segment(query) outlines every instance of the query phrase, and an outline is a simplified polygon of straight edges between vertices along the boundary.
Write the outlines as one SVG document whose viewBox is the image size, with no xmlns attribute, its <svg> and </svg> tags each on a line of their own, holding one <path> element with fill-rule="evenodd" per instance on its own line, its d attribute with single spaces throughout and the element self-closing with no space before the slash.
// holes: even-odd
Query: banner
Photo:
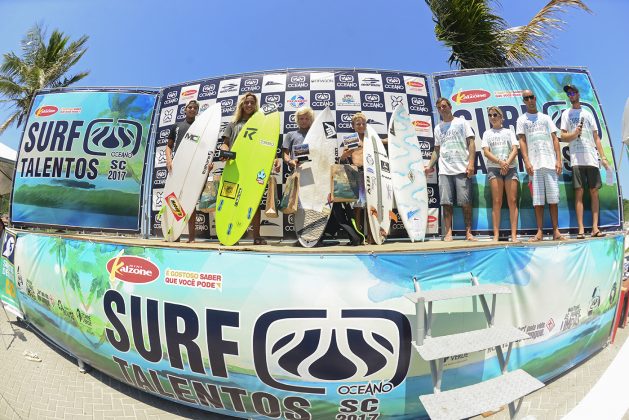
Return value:
<svg viewBox="0 0 629 420">
<path fill-rule="evenodd" d="M 2 273 L 0 276 L 0 304 L 4 305 L 5 309 L 12 313 L 16 316 L 22 318 L 24 317 L 21 311 L 19 301 L 15 279 L 14 257 L 15 253 L 16 237 L 14 233 L 4 229 L 2 236 L 2 254 L 1 258 L 2 264 Z"/>
<path fill-rule="evenodd" d="M 522 368 L 545 382 L 591 356 L 607 344 L 618 302 L 624 238 L 620 235 L 596 240 L 534 246 L 485 247 L 460 251 L 448 251 L 362 254 L 271 254 L 143 247 L 59 238 L 38 234 L 19 234 L 15 256 L 20 296 L 27 319 L 58 344 L 104 373 L 149 393 L 213 412 L 250 418 L 321 419 L 378 418 L 415 419 L 426 415 L 417 396 L 433 392 L 429 364 L 420 358 L 412 346 L 415 306 L 403 296 L 413 291 L 413 278 L 418 278 L 423 291 L 469 285 L 468 272 L 478 277 L 481 284 L 507 284 L 514 293 L 498 296 L 495 324 L 517 326 L 531 337 L 515 345 L 508 369 Z M 483 310 L 475 298 L 434 303 L 433 335 L 437 336 L 487 327 Z M 494 349 L 447 359 L 443 390 L 466 386 L 501 374 Z"/>
<path fill-rule="evenodd" d="M 359 111 L 364 113 L 368 120 L 382 138 L 387 138 L 388 123 L 397 105 L 403 104 L 410 113 L 425 159 L 429 159 L 433 143 L 432 101 L 428 89 L 428 77 L 421 73 L 378 70 L 344 69 L 290 69 L 224 76 L 165 87 L 161 94 L 154 169 L 152 183 L 151 235 L 161 236 L 161 226 L 159 213 L 162 203 L 163 189 L 167 175 L 165 149 L 170 128 L 185 118 L 184 109 L 186 104 L 193 99 L 198 101 L 202 112 L 216 102 L 221 102 L 223 114 L 221 132 L 232 119 L 240 97 L 247 93 L 255 93 L 259 105 L 274 104 L 281 110 L 281 134 L 278 140 L 278 157 L 282 157 L 280 147 L 283 135 L 298 128 L 295 118 L 295 112 L 304 107 L 310 107 L 317 113 L 328 107 L 336 114 L 336 131 L 341 134 L 353 132 L 351 121 L 353 115 Z M 287 215 L 275 219 L 267 218 L 263 212 L 261 222 L 261 236 L 296 239 L 293 215 Z M 433 174 L 428 178 L 429 204 L 429 222 L 427 233 L 433 234 L 438 232 L 439 206 L 435 196 L 437 177 Z M 213 214 L 196 213 L 196 238 L 216 238 Z M 400 222 L 392 224 L 390 238 L 406 238 L 407 234 L 399 217 Z M 276 176 L 280 197 L 285 180 L 289 175 L 288 167 L 284 164 L 280 175 Z M 209 176 L 219 178 L 225 163 L 216 158 L 214 162 L 215 168 Z M 261 208 L 265 207 L 266 193 L 262 201 Z M 322 185 L 329 185 L 329 180 L 322 180 Z M 244 237 L 251 239 L 253 234 L 249 232 Z M 220 139 L 217 148 L 223 143 Z"/>
<path fill-rule="evenodd" d="M 599 190 L 600 206 L 599 226 L 622 228 L 619 203 L 620 191 L 608 128 L 603 115 L 601 106 L 587 71 L 582 69 L 550 68 L 521 68 L 517 69 L 497 69 L 442 73 L 434 75 L 437 97 L 447 97 L 453 105 L 453 115 L 469 120 L 476 135 L 476 166 L 473 181 L 473 214 L 472 229 L 478 231 L 492 231 L 492 203 L 486 161 L 481 148 L 482 133 L 491 128 L 486 109 L 491 106 L 498 106 L 504 114 L 503 126 L 515 130 L 517 118 L 527 111 L 520 92 L 526 89 L 532 90 L 536 96 L 538 111 L 550 116 L 559 130 L 562 112 L 571 106 L 563 87 L 569 83 L 579 88 L 582 107 L 590 111 L 594 116 L 604 152 L 614 172 L 613 185 L 606 185 L 606 170 L 601 168 L 603 187 Z M 568 143 L 561 142 L 563 172 L 559 178 L 560 195 L 559 210 L 559 227 L 563 229 L 578 229 L 575 208 L 575 199 L 568 147 Z M 536 223 L 529 184 L 530 180 L 525 170 L 521 154 L 517 167 L 520 183 L 518 194 L 519 218 L 518 227 L 520 231 L 536 231 Z M 586 190 L 584 197 L 584 223 L 587 228 L 593 226 L 589 194 Z M 454 228 L 460 231 L 465 230 L 461 208 L 455 208 Z M 501 229 L 509 229 L 509 210 L 504 199 L 501 217 Z M 549 212 L 545 211 L 544 228 L 552 228 Z"/>
<path fill-rule="evenodd" d="M 17 159 L 11 207 L 11 222 L 18 224 L 42 225 L 93 229 L 140 230 L 140 211 L 147 144 L 157 93 L 153 92 L 103 89 L 102 91 L 72 91 L 40 93 L 35 96 L 26 124 Z"/>
</svg>

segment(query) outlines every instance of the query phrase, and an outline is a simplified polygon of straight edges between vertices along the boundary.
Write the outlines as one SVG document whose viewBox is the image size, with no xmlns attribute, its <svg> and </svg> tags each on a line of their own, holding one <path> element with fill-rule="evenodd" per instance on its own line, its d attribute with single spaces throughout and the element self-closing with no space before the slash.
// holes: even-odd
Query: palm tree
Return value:
<svg viewBox="0 0 629 420">
<path fill-rule="evenodd" d="M 550 0 L 548 4 L 537 13 L 529 23 L 523 26 L 509 27 L 503 18 L 493 13 L 488 0 L 425 0 L 432 12 L 436 37 L 452 51 L 448 63 L 462 69 L 514 66 L 539 63 L 551 44 L 552 32 L 561 28 L 567 23 L 558 17 L 569 7 L 575 7 L 591 13 L 591 11 L 582 0 Z"/>
<path fill-rule="evenodd" d="M 19 127 L 27 115 L 29 108 L 37 90 L 47 88 L 55 88 L 66 87 L 88 76 L 89 70 L 68 76 L 66 74 L 78 61 L 86 51 L 86 44 L 88 37 L 84 35 L 75 41 L 70 41 L 70 37 L 55 29 L 47 41 L 45 30 L 39 25 L 35 25 L 26 35 L 21 42 L 22 53 L 20 57 L 13 52 L 4 54 L 4 59 L 0 68 L 0 95 L 5 97 L 0 103 L 9 103 L 16 110 L 0 126 L 0 134 L 9 126 L 14 123 Z"/>
</svg>

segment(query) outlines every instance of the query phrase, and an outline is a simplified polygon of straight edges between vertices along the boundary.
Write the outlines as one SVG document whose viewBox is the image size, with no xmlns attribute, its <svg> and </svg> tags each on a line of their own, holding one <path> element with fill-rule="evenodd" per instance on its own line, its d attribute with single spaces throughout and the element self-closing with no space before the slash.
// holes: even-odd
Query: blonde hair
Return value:
<svg viewBox="0 0 629 420">
<path fill-rule="evenodd" d="M 502 118 L 504 118 L 502 110 L 498 107 L 494 106 L 490 106 L 487 110 L 488 113 L 492 111 L 493 110 L 497 112 L 500 116 Z"/>
<path fill-rule="evenodd" d="M 297 120 L 300 116 L 304 115 L 308 115 L 309 118 L 312 123 L 314 120 L 314 111 L 309 107 L 303 107 L 305 108 L 301 108 L 295 112 L 295 120 Z"/>
<path fill-rule="evenodd" d="M 452 109 L 452 105 L 451 103 L 447 98 L 443 97 L 440 97 L 436 100 L 435 104 L 438 108 L 441 102 L 446 102 L 450 109 L 451 107 Z"/>
<path fill-rule="evenodd" d="M 249 92 L 242 96 L 238 102 L 236 110 L 232 119 L 232 122 L 236 123 L 240 121 L 242 118 L 244 103 L 246 99 L 246 98 L 251 97 L 254 99 L 255 103 L 255 107 L 254 114 L 259 109 L 257 97 L 253 93 Z"/>
<path fill-rule="evenodd" d="M 367 118 L 366 115 L 361 112 L 356 112 L 352 117 L 352 126 L 355 124 L 356 120 L 361 119 L 362 119 L 366 122 L 367 122 Z"/>
</svg>

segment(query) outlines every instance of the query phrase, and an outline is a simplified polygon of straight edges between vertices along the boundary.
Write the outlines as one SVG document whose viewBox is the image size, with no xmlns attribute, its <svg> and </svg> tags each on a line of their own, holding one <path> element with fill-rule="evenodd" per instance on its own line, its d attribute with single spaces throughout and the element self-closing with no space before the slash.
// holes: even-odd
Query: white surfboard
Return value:
<svg viewBox="0 0 629 420">
<path fill-rule="evenodd" d="M 388 235 L 390 230 L 393 199 L 393 188 L 391 180 L 390 166 L 386 151 L 382 142 L 375 129 L 368 124 L 363 145 L 363 157 L 364 175 L 367 205 L 367 214 L 372 236 L 377 244 L 382 244 Z"/>
<path fill-rule="evenodd" d="M 318 242 L 324 230 L 331 212 L 331 206 L 329 202 L 330 184 L 330 169 L 335 160 L 335 150 L 337 146 L 337 137 L 334 113 L 327 106 L 315 119 L 304 140 L 304 145 L 308 146 L 308 160 L 300 163 L 297 169 L 300 175 L 299 208 L 295 216 L 295 227 L 298 238 L 301 244 L 306 247 L 312 247 Z"/>
<path fill-rule="evenodd" d="M 163 235 L 166 241 L 174 241 L 178 239 L 187 223 L 200 196 L 208 175 L 207 166 L 212 156 L 208 154 L 215 149 L 220 131 L 221 105 L 215 104 L 197 117 L 182 139 L 174 158 L 172 171 L 167 177 L 164 189 L 164 197 L 161 222 Z"/>
<path fill-rule="evenodd" d="M 424 169 L 423 158 L 414 127 L 407 111 L 403 105 L 399 105 L 394 112 L 390 122 L 388 139 L 389 155 L 395 202 L 405 228 L 412 242 L 424 240 L 426 231 L 428 210 L 428 199 L 426 179 Z"/>
</svg>

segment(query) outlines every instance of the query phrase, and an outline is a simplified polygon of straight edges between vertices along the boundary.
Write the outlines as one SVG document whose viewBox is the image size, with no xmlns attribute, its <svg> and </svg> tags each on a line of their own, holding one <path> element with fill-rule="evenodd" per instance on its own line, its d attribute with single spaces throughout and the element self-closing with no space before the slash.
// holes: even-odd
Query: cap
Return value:
<svg viewBox="0 0 629 420">
<path fill-rule="evenodd" d="M 577 92 L 579 92 L 579 89 L 575 86 L 570 84 L 563 86 L 563 91 L 566 93 L 568 93 L 569 90 L 573 90 Z"/>
</svg>

